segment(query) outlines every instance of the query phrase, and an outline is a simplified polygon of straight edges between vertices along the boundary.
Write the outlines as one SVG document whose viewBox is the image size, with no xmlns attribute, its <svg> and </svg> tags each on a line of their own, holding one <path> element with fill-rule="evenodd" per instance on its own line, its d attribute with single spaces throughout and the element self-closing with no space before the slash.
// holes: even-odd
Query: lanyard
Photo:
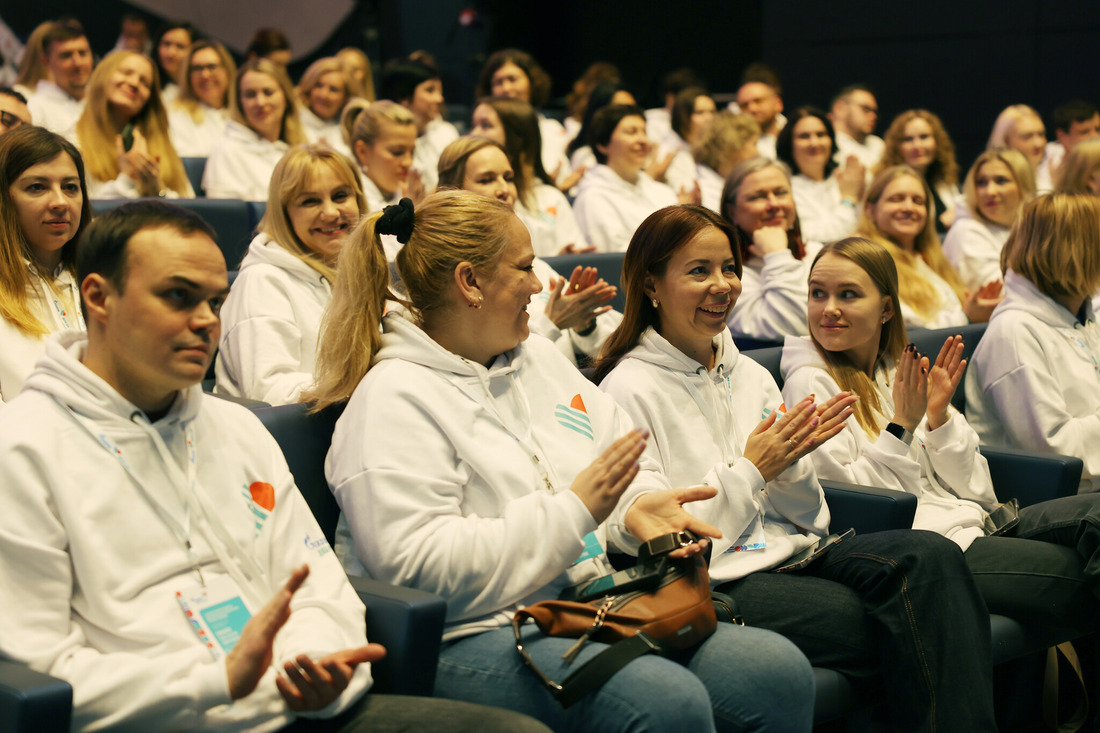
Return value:
<svg viewBox="0 0 1100 733">
<path fill-rule="evenodd" d="M 1085 342 L 1080 336 L 1071 333 L 1066 335 L 1069 341 L 1080 348 L 1090 360 L 1097 374 L 1100 375 L 1100 363 L 1098 363 L 1094 355 Z"/>
<path fill-rule="evenodd" d="M 44 299 L 51 304 L 53 309 L 52 313 L 57 330 L 72 329 L 86 330 L 86 325 L 80 307 L 81 298 L 75 280 L 70 273 L 63 285 L 69 292 L 72 303 L 72 312 L 48 283 L 43 281 L 33 269 L 31 273 L 36 288 Z"/>
<path fill-rule="evenodd" d="M 718 423 L 721 406 L 710 405 L 693 380 L 687 374 L 680 372 L 679 376 L 698 407 L 700 412 L 709 425 L 712 433 L 721 450 L 723 463 L 732 468 L 738 457 L 732 445 L 740 445 L 740 438 L 733 415 L 732 390 L 729 373 L 719 365 L 719 376 L 724 380 L 727 406 L 725 425 Z M 701 375 L 709 384 L 712 392 L 717 391 L 704 368 L 700 367 Z"/>
</svg>

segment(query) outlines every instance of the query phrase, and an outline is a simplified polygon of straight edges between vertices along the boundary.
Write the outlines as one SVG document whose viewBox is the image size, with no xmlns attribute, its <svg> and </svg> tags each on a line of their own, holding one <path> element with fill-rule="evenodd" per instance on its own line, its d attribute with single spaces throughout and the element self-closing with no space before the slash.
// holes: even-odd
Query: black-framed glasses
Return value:
<svg viewBox="0 0 1100 733">
<path fill-rule="evenodd" d="M 13 113 L 6 111 L 0 111 L 0 125 L 9 131 L 17 128 L 25 124 L 25 121 Z"/>
</svg>

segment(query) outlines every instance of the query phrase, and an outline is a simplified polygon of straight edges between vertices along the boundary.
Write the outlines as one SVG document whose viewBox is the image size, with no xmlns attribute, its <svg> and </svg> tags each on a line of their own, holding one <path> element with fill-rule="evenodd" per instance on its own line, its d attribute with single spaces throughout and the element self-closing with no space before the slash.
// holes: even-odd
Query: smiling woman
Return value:
<svg viewBox="0 0 1100 733">
<path fill-rule="evenodd" d="M 312 143 L 324 143 L 347 156 L 351 154 L 342 136 L 340 122 L 342 110 L 351 98 L 351 82 L 345 68 L 336 57 L 317 59 L 304 73 L 296 90 L 299 104 L 299 116 L 305 136 Z"/>
<path fill-rule="evenodd" d="M 150 58 L 130 51 L 118 51 L 106 56 L 95 69 L 88 84 L 87 102 L 75 128 L 75 141 L 84 154 L 89 176 L 90 195 L 94 198 L 127 198 L 162 195 L 177 197 L 195 197 L 182 164 L 169 137 L 167 112 L 161 100 L 156 69 Z"/>
<path fill-rule="evenodd" d="M 336 261 L 343 244 L 367 207 L 356 171 L 346 157 L 323 145 L 293 147 L 279 162 L 273 171 L 265 214 L 222 312 L 223 332 L 216 366 L 217 392 L 280 405 L 297 401 L 302 390 L 312 384 L 317 340 L 322 314 L 330 299 Z"/>
<path fill-rule="evenodd" d="M 75 275 L 75 243 L 91 219 L 82 158 L 73 145 L 60 136 L 39 127 L 26 126 L 0 135 L 0 314 L 0 404 L 15 397 L 45 345 L 45 336 L 57 330 L 85 329 Z"/>
</svg>

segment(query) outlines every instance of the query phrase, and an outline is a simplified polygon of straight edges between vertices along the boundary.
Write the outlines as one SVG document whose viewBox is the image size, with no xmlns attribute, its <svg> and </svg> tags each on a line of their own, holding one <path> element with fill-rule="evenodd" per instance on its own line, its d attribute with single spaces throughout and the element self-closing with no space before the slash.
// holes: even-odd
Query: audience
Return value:
<svg viewBox="0 0 1100 733">
<path fill-rule="evenodd" d="M 275 166 L 290 147 L 306 141 L 297 114 L 293 90 L 285 72 L 271 61 L 261 58 L 246 62 L 238 71 L 231 97 L 234 101 L 231 110 L 231 119 L 221 137 L 214 145 L 205 167 L 203 186 L 207 196 L 213 198 L 234 198 L 252 201 L 266 201 L 270 179 Z"/>
<path fill-rule="evenodd" d="M 896 117 L 885 134 L 885 149 L 874 174 L 894 166 L 905 165 L 919 173 L 931 194 L 932 214 L 931 219 L 936 235 L 942 238 L 955 218 L 955 201 L 960 193 L 957 186 L 958 166 L 955 157 L 955 148 L 938 116 L 926 110 L 917 109 L 904 112 Z"/>
<path fill-rule="evenodd" d="M 873 134 L 878 118 L 878 104 L 875 96 L 869 88 L 861 84 L 854 84 L 843 88 L 834 99 L 829 116 L 836 133 L 836 163 L 841 164 L 847 161 L 849 156 L 854 155 L 866 170 L 872 170 L 881 160 L 885 144 L 881 138 Z"/>
<path fill-rule="evenodd" d="M 757 144 L 758 150 L 763 157 L 775 159 L 775 148 L 778 135 L 786 124 L 786 118 L 782 115 L 783 103 L 778 86 L 778 79 L 774 78 L 769 81 L 760 80 L 766 78 L 745 80 L 736 95 L 736 102 L 741 111 L 751 116 L 761 128 L 761 137 Z"/>
<path fill-rule="evenodd" d="M 289 40 L 283 32 L 276 28 L 267 27 L 258 29 L 255 33 L 246 50 L 247 60 L 266 59 L 278 67 L 285 73 L 286 69 L 292 58 L 291 48 Z"/>
<path fill-rule="evenodd" d="M 998 147 L 990 149 L 980 155 L 968 173 L 964 183 L 963 196 L 967 207 L 959 207 L 960 214 L 946 236 L 943 245 L 944 254 L 958 273 L 965 287 L 975 293 L 987 283 L 1002 279 L 1000 263 L 1002 249 L 1020 209 L 1036 194 L 1034 172 L 1027 158 L 1015 148 Z"/>
<path fill-rule="evenodd" d="M 1039 192 L 1044 194 L 1052 188 L 1048 167 L 1044 165 L 1047 145 L 1046 129 L 1042 120 L 1038 113 L 1028 105 L 1016 104 L 1005 108 L 996 119 L 986 149 L 1001 147 L 1013 148 L 1023 154 L 1033 169 Z"/>
<path fill-rule="evenodd" d="M 721 211 L 721 193 L 727 177 L 739 163 L 758 156 L 756 145 L 760 135 L 760 128 L 752 117 L 743 113 L 735 113 L 725 110 L 716 115 L 702 130 L 691 151 L 696 162 L 696 178 L 700 188 L 701 204 L 714 211 Z"/>
<path fill-rule="evenodd" d="M 443 149 L 459 135 L 455 126 L 443 119 L 441 113 L 444 100 L 442 84 L 439 71 L 435 66 L 415 58 L 409 58 L 393 60 L 384 67 L 379 97 L 397 102 L 412 113 L 418 134 L 414 154 L 413 166 L 428 192 L 436 187 L 438 161 Z"/>
<path fill-rule="evenodd" d="M 296 90 L 299 105 L 298 113 L 302 128 L 308 143 L 322 143 L 342 154 L 350 156 L 351 152 L 343 140 L 341 130 L 341 116 L 346 103 L 352 98 L 352 86 L 350 78 L 339 60 L 333 56 L 316 60 L 306 69 Z"/>
<path fill-rule="evenodd" d="M 633 95 L 618 78 L 597 82 L 591 90 L 578 133 L 567 146 L 565 151 L 569 158 L 569 164 L 574 171 L 586 171 L 595 167 L 598 162 L 592 148 L 590 131 L 595 114 L 605 107 L 613 105 L 637 105 Z"/>
<path fill-rule="evenodd" d="M 180 89 L 179 81 L 190 49 L 197 36 L 196 30 L 189 23 L 169 23 L 162 27 L 153 42 L 154 56 L 160 82 L 160 91 L 162 100 L 166 106 L 170 106 L 178 97 Z"/>
<path fill-rule="evenodd" d="M 1059 177 L 1055 190 L 1065 193 L 1085 193 L 1100 197 L 1100 139 L 1087 139 L 1073 146 L 1063 160 Z"/>
<path fill-rule="evenodd" d="M 381 100 L 370 104 L 354 100 L 346 109 L 342 125 L 345 130 L 349 130 L 348 141 L 361 170 L 362 187 L 366 198 L 366 207 L 362 215 L 382 210 L 385 206 L 395 204 L 406 196 L 417 202 L 423 198 L 424 191 L 419 172 L 413 168 L 415 150 L 417 143 L 417 130 L 414 116 L 407 108 L 388 100 Z"/>
<path fill-rule="evenodd" d="M 11 401 L 18 393 L 45 346 L 45 337 L 56 331 L 67 329 L 84 330 L 78 287 L 75 277 L 77 240 L 91 219 L 83 160 L 74 146 L 61 136 L 41 128 L 27 125 L 0 136 L 0 317 L 0 404 Z"/>
<path fill-rule="evenodd" d="M 28 100 L 28 107 L 36 124 L 59 134 L 70 134 L 83 109 L 85 92 L 93 67 L 92 50 L 82 28 L 76 21 L 69 20 L 55 23 L 46 30 L 41 41 L 43 63 L 50 74 L 38 82 L 32 95 Z"/>
<path fill-rule="evenodd" d="M 26 98 L 20 93 L 9 87 L 0 87 L 0 134 L 16 129 L 21 126 L 32 124 L 32 120 L 27 104 Z"/>
<path fill-rule="evenodd" d="M 705 84 L 692 69 L 684 67 L 668 73 L 662 78 L 662 87 L 664 102 L 663 107 L 646 110 L 647 131 L 651 139 L 660 142 L 672 128 L 672 117 L 676 96 L 683 90 L 693 87 L 706 88 Z"/>
<path fill-rule="evenodd" d="M 717 110 L 714 99 L 701 87 L 690 87 L 678 93 L 673 106 L 670 128 L 660 142 L 657 153 L 657 158 L 673 157 L 665 171 L 665 180 L 676 192 L 685 192 L 697 186 L 694 160 L 692 156 L 692 147 L 698 140 L 704 127 L 714 116 Z"/>
<path fill-rule="evenodd" d="M 352 97 L 360 97 L 372 103 L 376 99 L 372 67 L 370 61 L 363 51 L 354 47 L 346 47 L 337 52 L 336 57 L 343 67 L 349 81 L 350 93 Z"/>
<path fill-rule="evenodd" d="M 52 33 L 56 23 L 52 21 L 46 21 L 36 26 L 27 39 L 19 67 L 17 78 L 13 88 L 28 99 L 35 93 L 39 81 L 51 79 L 51 73 L 47 63 L 44 45 L 44 40 L 47 35 Z"/>
<path fill-rule="evenodd" d="M 230 118 L 230 81 L 237 76 L 236 66 L 225 47 L 217 41 L 203 40 L 192 45 L 182 68 L 180 79 L 181 88 L 175 102 L 169 106 L 169 132 L 174 147 L 181 157 L 208 157 L 217 141 L 225 134 L 226 125 Z"/>
<path fill-rule="evenodd" d="M 1049 179 L 1052 188 L 1060 182 L 1062 164 L 1066 155 L 1080 142 L 1100 137 L 1100 111 L 1093 103 L 1082 100 L 1074 100 L 1060 106 L 1053 111 L 1052 118 L 1056 138 L 1055 142 L 1048 143 L 1045 169 L 1039 175 L 1039 184 L 1045 184 Z"/>
<path fill-rule="evenodd" d="M 589 66 L 578 80 L 574 82 L 572 89 L 566 96 L 566 107 L 568 114 L 563 123 L 566 131 L 567 146 L 577 137 L 587 110 L 590 96 L 595 87 L 599 82 L 606 81 L 621 82 L 622 75 L 618 68 L 608 62 L 595 62 Z"/>
</svg>

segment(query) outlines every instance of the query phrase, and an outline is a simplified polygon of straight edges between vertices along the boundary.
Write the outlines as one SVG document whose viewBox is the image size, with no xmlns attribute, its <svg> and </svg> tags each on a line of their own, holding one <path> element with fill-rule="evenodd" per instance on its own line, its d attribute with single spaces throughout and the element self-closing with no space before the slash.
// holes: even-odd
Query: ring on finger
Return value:
<svg viewBox="0 0 1100 733">
<path fill-rule="evenodd" d="M 791 449 L 793 450 L 797 448 L 797 445 L 792 438 L 788 438 L 786 442 L 789 444 Z"/>
</svg>

